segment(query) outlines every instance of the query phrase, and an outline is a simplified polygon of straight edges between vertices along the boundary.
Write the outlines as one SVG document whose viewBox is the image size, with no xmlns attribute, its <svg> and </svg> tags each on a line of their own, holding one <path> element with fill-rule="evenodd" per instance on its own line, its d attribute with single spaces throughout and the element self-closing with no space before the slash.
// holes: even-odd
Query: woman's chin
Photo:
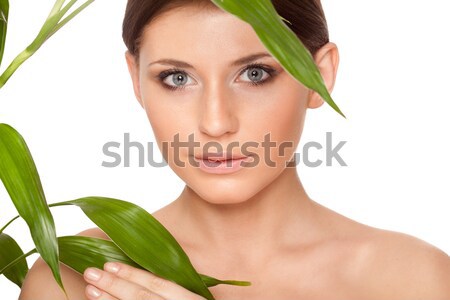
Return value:
<svg viewBox="0 0 450 300">
<path fill-rule="evenodd" d="M 223 182 L 217 181 L 215 182 L 211 182 L 208 184 L 195 184 L 189 185 L 190 189 L 195 193 L 203 200 L 211 204 L 223 205 L 228 204 L 239 204 L 248 201 L 263 188 L 254 182 Z"/>
<path fill-rule="evenodd" d="M 239 195 L 227 196 L 219 195 L 215 194 L 217 195 L 206 195 L 201 197 L 203 201 L 205 201 L 209 203 L 209 204 L 220 205 L 225 205 L 240 204 L 245 202 L 249 200 L 249 198 L 240 196 Z"/>
<path fill-rule="evenodd" d="M 275 180 L 281 171 L 277 169 L 258 168 L 260 169 L 244 169 L 232 174 L 209 174 L 198 169 L 173 169 L 181 179 L 185 182 L 187 187 L 196 195 L 190 195 L 195 197 L 197 196 L 207 202 L 213 204 L 237 204 L 247 202 Z"/>
</svg>

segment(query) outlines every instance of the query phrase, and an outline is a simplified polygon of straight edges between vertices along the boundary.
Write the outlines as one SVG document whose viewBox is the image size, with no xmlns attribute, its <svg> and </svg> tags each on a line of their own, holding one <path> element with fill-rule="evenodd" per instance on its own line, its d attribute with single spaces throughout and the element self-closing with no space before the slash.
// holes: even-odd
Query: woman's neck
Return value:
<svg viewBox="0 0 450 300">
<path fill-rule="evenodd" d="M 280 250 L 294 247 L 311 238 L 313 223 L 313 202 L 306 193 L 301 183 L 295 168 L 286 168 L 272 183 L 246 201 L 235 204 L 214 204 L 201 199 L 190 187 L 186 186 L 180 195 L 174 202 L 175 213 L 179 224 L 184 227 L 183 231 L 190 233 L 189 238 L 194 240 L 193 244 L 208 245 L 208 251 L 213 251 L 218 255 L 232 256 L 238 259 L 240 257 L 248 259 L 247 254 L 251 249 L 252 257 L 256 263 Z"/>
</svg>

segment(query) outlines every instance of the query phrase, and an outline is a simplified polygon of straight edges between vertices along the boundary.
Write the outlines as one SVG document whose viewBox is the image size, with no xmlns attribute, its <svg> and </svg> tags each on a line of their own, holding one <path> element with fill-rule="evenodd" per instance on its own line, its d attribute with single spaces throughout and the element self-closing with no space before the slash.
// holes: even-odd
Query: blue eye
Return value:
<svg viewBox="0 0 450 300">
<path fill-rule="evenodd" d="M 162 86 L 172 91 L 183 90 L 188 84 L 192 83 L 192 78 L 190 81 L 190 77 L 185 71 L 175 68 L 168 70 L 162 72 L 157 76 L 162 83 Z M 249 80 L 242 80 L 253 86 L 260 85 L 270 81 L 271 77 L 273 77 L 276 72 L 273 68 L 259 64 L 249 64 L 240 72 L 240 76 L 246 75 Z"/>
<path fill-rule="evenodd" d="M 248 82 L 252 85 L 258 85 L 262 84 L 266 82 L 272 77 L 275 70 L 258 64 L 254 64 L 247 66 L 241 73 L 241 75 L 246 75 L 249 80 Z"/>
<path fill-rule="evenodd" d="M 168 70 L 160 73 L 158 76 L 163 84 L 163 86 L 171 90 L 176 90 L 183 89 L 188 81 L 189 77 L 187 73 L 181 70 L 175 69 L 171 69 L 173 70 Z"/>
</svg>

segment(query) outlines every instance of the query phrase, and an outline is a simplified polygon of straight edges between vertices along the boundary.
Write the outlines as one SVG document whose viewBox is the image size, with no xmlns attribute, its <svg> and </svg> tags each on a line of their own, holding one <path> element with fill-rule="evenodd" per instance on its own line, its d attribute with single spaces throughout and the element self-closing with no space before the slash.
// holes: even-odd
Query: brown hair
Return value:
<svg viewBox="0 0 450 300">
<path fill-rule="evenodd" d="M 295 33 L 312 55 L 325 44 L 329 41 L 329 36 L 327 24 L 320 0 L 271 0 L 279 15 L 289 21 L 284 23 Z M 122 36 L 125 44 L 131 54 L 138 58 L 141 38 L 145 27 L 158 16 L 174 8 L 178 8 L 188 4 L 193 4 L 203 6 L 204 8 L 213 6 L 219 9 L 211 0 L 128 0 L 122 27 Z"/>
</svg>

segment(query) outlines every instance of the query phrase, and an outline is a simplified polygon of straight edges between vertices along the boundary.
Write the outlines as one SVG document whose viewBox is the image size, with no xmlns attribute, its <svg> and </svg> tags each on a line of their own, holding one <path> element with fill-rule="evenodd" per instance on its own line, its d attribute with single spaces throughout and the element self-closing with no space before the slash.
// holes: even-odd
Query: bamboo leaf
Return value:
<svg viewBox="0 0 450 300">
<path fill-rule="evenodd" d="M 104 264 L 109 261 L 114 261 L 124 263 L 137 268 L 142 268 L 127 256 L 120 249 L 114 242 L 102 239 L 82 236 L 64 236 L 58 238 L 60 253 L 60 261 L 81 274 L 89 267 L 95 267 L 101 269 L 103 269 Z"/>
<path fill-rule="evenodd" d="M 170 280 L 203 297 L 209 300 L 215 299 L 194 268 L 185 252 L 175 239 L 166 228 L 150 214 L 140 207 L 132 203 L 116 199 L 104 197 L 86 197 L 70 201 L 62 202 L 51 206 L 68 205 L 78 205 L 88 217 L 111 238 L 118 247 L 130 258 L 145 269 L 163 278 Z"/>
<path fill-rule="evenodd" d="M 0 233 L 0 269 L 2 269 L 17 258 L 24 254 L 22 250 L 15 240 L 11 237 L 4 233 Z M 20 288 L 22 285 L 26 275 L 28 271 L 28 267 L 26 259 L 21 259 L 20 261 L 4 273 L 4 274 L 8 279 L 16 284 Z"/>
<path fill-rule="evenodd" d="M 326 102 L 337 112 L 345 118 L 345 116 L 333 100 L 330 95 L 319 70 L 311 54 L 301 41 L 295 34 L 283 21 L 272 4 L 271 0 L 210 0 L 218 7 L 238 17 L 251 25 L 260 39 L 267 49 L 292 76 L 307 87 L 317 92 L 322 98 Z"/>
<path fill-rule="evenodd" d="M 0 0 L 0 66 L 2 65 L 1 64 L 4 52 L 6 37 L 7 31 L 7 27 L 9 11 L 9 1 L 7 0 Z"/>
<path fill-rule="evenodd" d="M 62 289 L 65 291 L 61 280 L 59 267 L 58 250 L 54 221 L 50 211 L 47 205 L 44 193 L 38 173 L 30 152 L 23 138 L 14 128 L 7 124 L 0 124 L 0 177 L 16 208 L 19 214 L 26 222 L 30 230 L 32 238 L 37 249 L 44 261 L 48 264 L 52 271 L 55 279 Z"/>
<path fill-rule="evenodd" d="M 137 268 L 144 269 L 143 267 L 137 264 L 131 259 L 112 241 L 97 238 L 82 236 L 65 236 L 57 238 L 60 252 L 59 260 L 63 263 L 82 275 L 87 267 L 94 267 L 102 269 L 106 262 L 113 261 L 124 263 Z M 241 286 L 249 286 L 252 282 L 245 281 L 225 280 L 221 280 L 199 273 L 200 277 L 207 287 L 223 284 Z M 37 252 L 36 249 L 34 249 L 25 254 L 21 253 L 14 258 L 5 259 L 5 263 L 0 263 L 0 275 L 6 273 L 6 271 L 18 264 L 23 260 L 30 255 Z"/>
<path fill-rule="evenodd" d="M 58 238 L 60 253 L 60 261 L 81 274 L 89 267 L 96 267 L 102 269 L 105 263 L 109 261 L 115 261 L 130 265 L 136 268 L 145 269 L 136 263 L 131 259 L 112 241 L 97 238 L 81 236 L 66 236 Z M 252 283 L 244 281 L 221 280 L 205 275 L 199 274 L 203 281 L 208 287 L 220 284 L 225 284 L 242 286 L 246 286 Z"/>
</svg>

